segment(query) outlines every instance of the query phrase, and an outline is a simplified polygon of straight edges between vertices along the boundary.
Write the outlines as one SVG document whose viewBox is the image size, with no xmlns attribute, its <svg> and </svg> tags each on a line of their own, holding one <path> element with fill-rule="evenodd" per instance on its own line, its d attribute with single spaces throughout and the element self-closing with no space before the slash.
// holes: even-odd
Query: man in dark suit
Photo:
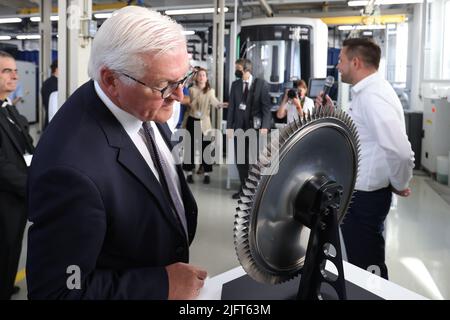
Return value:
<svg viewBox="0 0 450 320">
<path fill-rule="evenodd" d="M 241 129 L 245 131 L 259 129 L 260 133 L 266 135 L 271 126 L 271 121 L 272 123 L 269 89 L 267 82 L 263 79 L 253 77 L 251 73 L 252 71 L 252 64 L 250 60 L 246 59 L 238 59 L 235 63 L 235 74 L 238 79 L 233 82 L 230 91 L 227 119 L 228 136 L 231 137 L 236 129 Z M 250 160 L 250 152 L 249 139 L 245 137 L 245 146 L 240 148 L 239 141 L 244 141 L 235 137 L 235 154 L 237 167 L 241 183 L 241 191 L 248 174 Z M 233 199 L 239 199 L 239 191 L 233 195 Z M 243 151 L 244 155 L 238 155 Z"/>
<path fill-rule="evenodd" d="M 32 139 L 28 132 L 28 123 L 25 117 L 19 114 L 17 110 L 7 98 L 9 94 L 15 90 L 18 79 L 16 63 L 13 57 L 6 52 L 0 51 L 0 300 L 10 299 L 12 293 L 18 289 L 14 285 L 22 244 L 23 233 L 26 225 L 26 191 L 27 166 L 25 158 L 32 154 L 34 150 Z"/>
<path fill-rule="evenodd" d="M 40 141 L 34 157 L 29 176 L 29 220 L 34 223 L 30 228 L 28 242 L 27 279 L 30 299 L 190 299 L 197 296 L 206 276 L 206 271 L 189 264 L 189 246 L 195 235 L 197 220 L 197 206 L 184 178 L 181 167 L 172 156 L 169 127 L 164 123 L 171 117 L 173 102 L 183 98 L 182 87 L 193 75 L 189 70 L 186 40 L 181 27 L 168 17 L 142 7 L 129 6 L 119 10 L 102 24 L 93 42 L 88 71 L 92 80 L 84 84 L 71 95 L 49 124 Z"/>
<path fill-rule="evenodd" d="M 44 127 L 43 126 L 44 130 L 47 126 L 49 121 L 49 100 L 51 93 L 52 93 L 58 90 L 58 61 L 54 60 L 51 65 L 51 76 L 47 79 L 44 82 L 42 86 L 41 91 L 42 101 L 45 112 Z"/>
</svg>

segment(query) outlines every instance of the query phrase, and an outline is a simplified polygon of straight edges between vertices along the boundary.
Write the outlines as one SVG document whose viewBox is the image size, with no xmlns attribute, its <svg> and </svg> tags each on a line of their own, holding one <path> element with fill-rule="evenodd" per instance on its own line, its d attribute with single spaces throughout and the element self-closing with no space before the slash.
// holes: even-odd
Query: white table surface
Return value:
<svg viewBox="0 0 450 320">
<path fill-rule="evenodd" d="M 387 300 L 426 300 L 428 299 L 416 293 L 402 287 L 392 282 L 386 280 L 378 276 L 344 261 L 343 262 L 345 279 L 362 288 L 367 290 L 380 297 Z M 205 284 L 201 291 L 197 300 L 221 300 L 222 285 L 246 274 L 243 268 L 239 266 L 235 268 L 213 277 L 205 280 Z"/>
</svg>

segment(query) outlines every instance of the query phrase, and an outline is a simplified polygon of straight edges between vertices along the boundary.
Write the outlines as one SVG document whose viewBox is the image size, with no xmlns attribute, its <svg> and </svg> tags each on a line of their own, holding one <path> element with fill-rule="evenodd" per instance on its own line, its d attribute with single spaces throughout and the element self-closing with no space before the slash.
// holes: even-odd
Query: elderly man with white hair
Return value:
<svg viewBox="0 0 450 320">
<path fill-rule="evenodd" d="M 28 185 L 29 219 L 33 224 L 30 229 L 28 243 L 27 278 L 30 299 L 191 299 L 197 297 L 206 277 L 206 271 L 189 264 L 189 246 L 194 237 L 197 221 L 197 208 L 196 203 L 186 183 L 180 166 L 173 157 L 171 151 L 170 131 L 165 122 L 170 118 L 174 101 L 183 99 L 182 87 L 194 74 L 189 68 L 187 49 L 182 27 L 169 18 L 146 8 L 129 6 L 115 12 L 99 29 L 94 40 L 89 65 L 90 80 L 73 93 L 54 117 L 40 141 L 32 163 Z"/>
</svg>

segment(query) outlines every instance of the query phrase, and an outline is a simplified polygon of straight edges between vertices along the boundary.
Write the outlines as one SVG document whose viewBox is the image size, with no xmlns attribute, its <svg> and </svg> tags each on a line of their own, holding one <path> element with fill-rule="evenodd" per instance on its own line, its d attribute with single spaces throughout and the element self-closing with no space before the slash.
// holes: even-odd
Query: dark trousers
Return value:
<svg viewBox="0 0 450 320">
<path fill-rule="evenodd" d="M 388 280 L 388 271 L 385 262 L 385 240 L 383 236 L 384 226 L 385 220 L 390 208 L 392 195 L 389 187 L 370 192 L 356 191 L 354 195 L 354 199 L 342 223 L 341 228 L 349 262 L 363 269 L 376 273 L 382 277 Z"/>
<path fill-rule="evenodd" d="M 242 146 L 238 146 L 238 138 L 234 136 L 234 142 L 235 160 L 241 184 L 241 191 L 249 172 L 250 164 L 253 164 L 256 159 L 259 159 L 258 155 L 261 150 L 259 145 L 260 143 L 259 130 L 249 129 L 247 130 L 254 130 L 256 135 L 256 141 L 250 141 L 249 137 L 246 137 L 245 140 L 244 149 Z M 241 153 L 244 155 L 238 156 L 238 152 Z M 249 162 L 254 161 L 251 163 Z"/>
<path fill-rule="evenodd" d="M 194 130 L 195 122 L 198 122 L 198 125 L 200 125 L 200 120 L 194 118 L 189 116 L 187 119 L 186 128 L 189 131 L 191 139 L 190 144 L 190 156 L 184 157 L 183 164 L 183 170 L 187 171 L 191 171 L 195 169 L 195 162 L 194 164 L 195 154 L 196 150 L 200 150 L 201 145 L 201 154 L 200 152 L 201 160 L 201 165 L 203 168 L 206 173 L 212 172 L 212 164 L 206 164 L 203 154 L 205 149 L 212 141 L 204 141 L 202 133 L 201 137 L 201 141 L 195 140 L 194 134 Z M 185 151 L 185 156 L 188 154 Z"/>
<path fill-rule="evenodd" d="M 236 165 L 237 167 L 241 185 L 240 189 L 242 190 L 242 188 L 245 183 L 245 179 L 246 179 L 248 175 L 249 165 L 249 141 L 247 138 L 245 139 L 244 158 L 244 162 L 242 163 L 238 157 L 238 151 L 237 138 L 234 138 L 235 156 Z"/>
<path fill-rule="evenodd" d="M 9 300 L 11 296 L 15 282 L 22 245 L 22 240 L 26 222 L 26 209 L 24 204 L 19 204 L 19 208 L 5 208 L 5 206 L 0 205 L 0 300 Z"/>
</svg>

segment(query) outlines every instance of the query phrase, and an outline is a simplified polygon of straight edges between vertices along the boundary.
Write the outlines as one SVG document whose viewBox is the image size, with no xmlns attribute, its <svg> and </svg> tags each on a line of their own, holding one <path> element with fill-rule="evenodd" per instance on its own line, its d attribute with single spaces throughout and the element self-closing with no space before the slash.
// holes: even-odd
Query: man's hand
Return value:
<svg viewBox="0 0 450 320">
<path fill-rule="evenodd" d="M 234 132 L 234 130 L 232 129 L 226 129 L 227 138 L 229 139 L 233 138 Z"/>
<path fill-rule="evenodd" d="M 392 187 L 391 186 L 391 191 L 396 194 L 403 197 L 407 197 L 411 194 L 411 190 L 412 189 L 408 188 L 404 190 L 398 190 Z"/>
<path fill-rule="evenodd" d="M 260 130 L 260 134 L 266 135 L 268 133 L 268 129 L 266 128 L 261 128 Z"/>
<path fill-rule="evenodd" d="M 334 107 L 334 105 L 330 97 L 327 94 L 325 97 L 326 102 L 324 106 L 323 103 L 323 91 L 321 91 L 319 95 L 316 98 L 314 103 L 316 108 L 320 106 L 323 106 Z"/>
<path fill-rule="evenodd" d="M 199 294 L 201 288 L 203 287 L 205 278 L 207 277 L 207 272 L 204 270 L 194 266 L 184 263 L 178 262 L 165 267 L 168 275 L 169 287 L 169 291 L 168 300 L 183 300 L 192 299 L 196 298 Z"/>
</svg>

